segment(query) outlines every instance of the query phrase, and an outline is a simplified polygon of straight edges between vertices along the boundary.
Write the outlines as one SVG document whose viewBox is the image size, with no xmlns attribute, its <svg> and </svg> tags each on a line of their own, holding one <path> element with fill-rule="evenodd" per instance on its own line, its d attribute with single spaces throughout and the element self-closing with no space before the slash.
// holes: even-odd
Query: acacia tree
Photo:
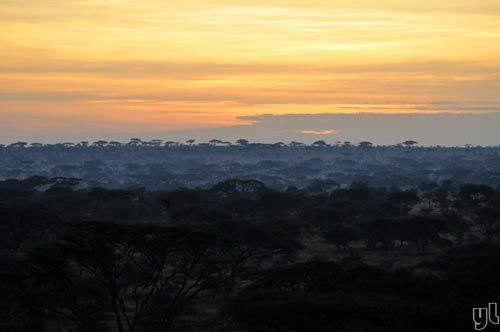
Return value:
<svg viewBox="0 0 500 332">
<path fill-rule="evenodd" d="M 138 146 L 142 144 L 143 143 L 141 139 L 137 138 L 131 138 L 129 142 L 128 144 L 127 142 L 127 145 L 132 146 Z"/>
<path fill-rule="evenodd" d="M 361 141 L 363 142 L 359 142 L 358 146 L 362 148 L 368 148 L 373 146 L 373 143 L 372 143 L 368 141 Z"/>
<path fill-rule="evenodd" d="M 91 144 L 94 146 L 97 147 L 103 147 L 107 145 L 108 143 L 108 141 L 103 140 L 99 140 Z"/>
<path fill-rule="evenodd" d="M 193 300 L 201 293 L 219 285 L 226 272 L 227 261 L 224 257 L 227 251 L 223 243 L 211 234 L 184 228 L 149 225 L 136 226 L 107 223 L 89 222 L 72 226 L 48 252 L 40 251 L 29 261 L 37 279 L 46 280 L 45 289 L 60 314 L 71 319 L 81 331 L 89 331 L 90 322 L 98 320 L 84 306 L 91 303 L 93 309 L 103 307 L 96 312 L 111 313 L 114 317 L 114 329 L 120 332 L 133 332 L 143 328 L 156 331 L 166 331 L 183 312 L 187 303 Z M 93 292 L 78 292 L 81 288 L 100 289 L 96 297 L 92 297 Z M 51 257 L 58 257 L 54 261 Z"/>
<path fill-rule="evenodd" d="M 321 147 L 325 147 L 329 145 L 323 140 L 320 140 L 318 141 L 313 142 L 312 146 Z"/>
<path fill-rule="evenodd" d="M 412 140 L 408 140 L 406 141 L 405 141 L 402 143 L 404 146 L 411 147 L 419 144 L 417 143 L 419 142 Z"/>
<path fill-rule="evenodd" d="M 224 282 L 224 289 L 228 294 L 235 290 L 237 278 L 241 272 L 246 269 L 249 262 L 257 263 L 255 260 L 262 262 L 264 257 L 270 257 L 274 258 L 283 257 L 293 253 L 299 249 L 303 249 L 302 245 L 298 239 L 288 234 L 277 228 L 274 228 L 267 225 L 249 225 L 233 222 L 219 224 L 215 226 L 217 230 L 221 235 L 224 240 L 224 244 L 226 251 L 227 270 L 219 270 L 225 274 L 220 277 Z"/>
<path fill-rule="evenodd" d="M 241 146 L 245 146 L 249 144 L 249 141 L 245 139 L 238 139 L 236 142 L 236 144 Z"/>
<path fill-rule="evenodd" d="M 93 278 L 87 278 L 83 276 L 83 271 L 67 254 L 61 246 L 51 246 L 43 248 L 39 248 L 30 255 L 27 267 L 29 276 L 28 280 L 33 280 L 30 294 L 36 294 L 35 299 L 44 309 L 60 318 L 62 322 L 74 326 L 78 332 L 95 332 L 108 330 L 104 323 L 107 299 L 104 287 Z"/>
</svg>

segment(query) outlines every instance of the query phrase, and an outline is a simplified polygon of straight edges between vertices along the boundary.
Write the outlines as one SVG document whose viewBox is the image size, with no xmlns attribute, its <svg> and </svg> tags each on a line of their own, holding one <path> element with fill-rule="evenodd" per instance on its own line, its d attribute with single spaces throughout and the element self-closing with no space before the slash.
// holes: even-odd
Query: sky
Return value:
<svg viewBox="0 0 500 332">
<path fill-rule="evenodd" d="M 500 108 L 500 0 L 398 0 L 314 0 L 304 1 L 224 0 L 204 1 L 182 0 L 0 0 L 0 142 L 27 140 L 95 139 L 111 137 L 122 139 L 137 135 L 182 136 L 190 135 L 201 140 L 208 133 L 221 136 L 213 138 L 234 139 L 243 131 L 259 140 L 252 128 L 258 129 L 261 141 L 280 137 L 313 140 L 320 136 L 332 140 L 357 138 L 359 132 L 367 132 L 367 139 L 383 142 L 400 138 L 364 130 L 373 124 L 359 119 L 358 113 L 374 113 L 380 128 L 390 128 L 397 123 L 405 133 L 412 128 L 412 121 L 400 122 L 400 114 L 417 114 L 430 123 L 440 123 L 444 132 L 460 129 L 469 141 L 491 144 L 500 144 L 500 137 L 486 134 L 476 122 L 491 127 L 491 116 L 496 119 Z M 428 143 L 441 144 L 443 137 L 425 133 Z M 338 120 L 344 118 L 354 119 L 356 128 Z M 264 131 L 261 123 L 275 123 Z M 424 133 L 416 132 L 413 136 L 422 140 Z"/>
</svg>

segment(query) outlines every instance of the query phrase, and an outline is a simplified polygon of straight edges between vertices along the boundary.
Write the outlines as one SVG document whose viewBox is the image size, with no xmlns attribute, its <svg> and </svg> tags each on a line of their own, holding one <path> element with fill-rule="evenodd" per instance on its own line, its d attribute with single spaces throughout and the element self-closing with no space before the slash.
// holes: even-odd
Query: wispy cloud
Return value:
<svg viewBox="0 0 500 332">
<path fill-rule="evenodd" d="M 324 130 L 300 130 L 299 132 L 303 134 L 310 135 L 336 135 L 340 132 L 339 131 L 330 129 L 326 129 Z"/>
<path fill-rule="evenodd" d="M 3 0 L 0 4 L 0 111 L 3 126 L 14 132 L 39 132 L 56 129 L 62 133 L 76 130 L 141 131 L 148 128 L 170 130 L 228 126 L 249 122 L 244 117 L 265 113 L 286 114 L 358 113 L 363 112 L 395 113 L 488 112 L 500 111 L 500 43 L 500 2 L 496 0 L 416 1 L 288 0 L 266 1 L 222 0 L 214 2 L 199 1 L 48 0 L 41 1 Z M 311 130 L 311 133 L 296 133 L 307 137 L 338 126 L 324 128 L 300 126 L 293 130 Z"/>
</svg>

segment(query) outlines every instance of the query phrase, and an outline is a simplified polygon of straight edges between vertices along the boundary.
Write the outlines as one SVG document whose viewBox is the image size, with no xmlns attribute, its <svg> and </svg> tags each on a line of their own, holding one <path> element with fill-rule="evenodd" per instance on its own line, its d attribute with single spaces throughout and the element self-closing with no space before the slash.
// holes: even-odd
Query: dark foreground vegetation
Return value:
<svg viewBox="0 0 500 332">
<path fill-rule="evenodd" d="M 133 189 L 78 188 L 79 180 L 68 178 L 33 177 L 23 180 L 0 181 L 0 330 L 9 332 L 76 331 L 80 332 L 187 331 L 259 331 L 472 331 L 472 309 L 497 301 L 500 293 L 500 190 L 487 185 L 457 184 L 451 181 L 428 182 L 404 190 L 394 186 L 370 186 L 364 183 L 330 187 L 323 182 L 300 189 L 274 190 L 256 180 L 228 180 L 206 189 L 180 189 L 168 191 Z"/>
</svg>

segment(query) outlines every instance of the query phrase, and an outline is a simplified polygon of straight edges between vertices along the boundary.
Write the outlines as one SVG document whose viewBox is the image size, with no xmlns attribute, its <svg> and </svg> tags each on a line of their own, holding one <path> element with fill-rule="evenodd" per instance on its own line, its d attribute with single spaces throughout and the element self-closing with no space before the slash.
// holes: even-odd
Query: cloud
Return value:
<svg viewBox="0 0 500 332">
<path fill-rule="evenodd" d="M 44 49 L 29 47 L 12 46 L 8 49 L 3 49 L 1 54 L 4 56 L 0 70 L 1 73 L 18 73 L 83 74 L 116 77 L 127 77 L 131 78 L 144 77 L 152 77 L 207 78 L 229 75 L 254 74 L 324 74 L 322 76 L 330 74 L 376 73 L 421 74 L 449 75 L 460 76 L 467 75 L 500 76 L 500 65 L 493 63 L 486 63 L 481 61 L 444 59 L 438 60 L 412 60 L 386 61 L 382 63 L 370 64 L 363 63 L 357 64 L 336 64 L 293 62 L 264 62 L 260 60 L 256 62 L 241 62 L 237 61 L 218 62 L 151 60 L 80 60 L 60 58 Z M 16 57 L 20 54 L 24 54 L 22 61 L 16 61 Z"/>
<path fill-rule="evenodd" d="M 308 135 L 336 135 L 340 132 L 339 131 L 330 129 L 327 129 L 323 130 L 301 130 L 300 133 Z"/>
</svg>

